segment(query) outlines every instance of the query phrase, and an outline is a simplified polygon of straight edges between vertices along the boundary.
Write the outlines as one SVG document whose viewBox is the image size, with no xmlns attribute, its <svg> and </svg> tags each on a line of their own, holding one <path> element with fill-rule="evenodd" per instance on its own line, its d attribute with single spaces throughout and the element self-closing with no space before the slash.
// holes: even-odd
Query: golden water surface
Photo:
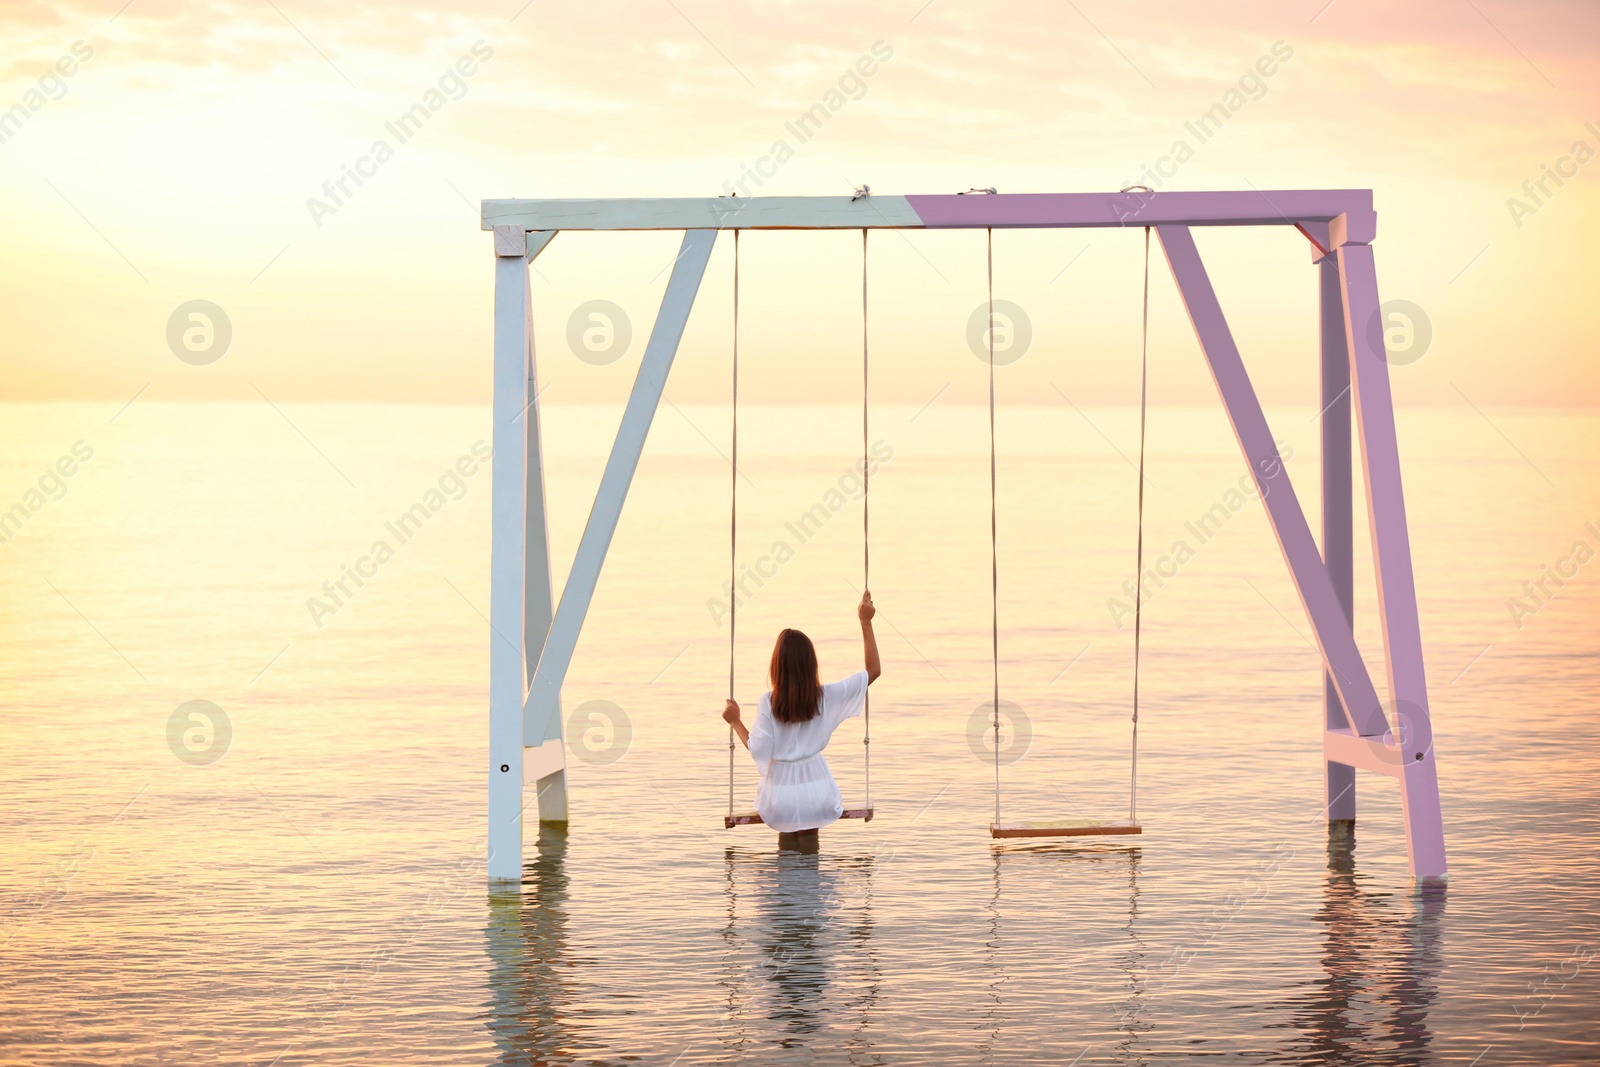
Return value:
<svg viewBox="0 0 1600 1067">
<path fill-rule="evenodd" d="M 872 694 L 871 792 L 877 819 L 825 829 L 818 855 L 780 854 L 765 829 L 723 830 L 728 790 L 725 726 L 729 474 L 725 409 L 662 406 L 564 689 L 572 798 L 570 827 L 529 832 L 522 891 L 489 893 L 482 873 L 488 646 L 489 420 L 485 408 L 166 404 L 145 398 L 130 405 L 9 406 L 0 419 L 0 509 L 20 505 L 0 547 L 0 685 L 6 770 L 0 788 L 0 1061 L 23 1064 L 930 1063 L 1557 1063 L 1600 1057 L 1600 878 L 1596 806 L 1600 500 L 1592 461 L 1600 417 L 1587 413 L 1402 411 L 1401 438 L 1451 871 L 1447 890 L 1413 893 L 1393 781 L 1362 774 L 1355 840 L 1330 842 L 1323 814 L 1319 657 L 1259 503 L 1236 492 L 1246 469 L 1219 410 L 1157 409 L 1151 415 L 1146 561 L 1171 557 L 1145 605 L 1137 838 L 993 845 L 986 832 L 997 801 L 984 713 L 991 681 L 986 413 L 949 405 L 874 411 L 872 436 L 890 452 L 871 481 L 872 571 L 885 669 Z M 1000 688 L 1007 702 L 1000 801 L 1006 819 L 1127 817 L 1133 628 L 1117 604 L 1134 572 L 1136 411 L 1056 406 L 1002 410 L 999 432 Z M 753 407 L 741 414 L 740 561 L 758 574 L 739 610 L 738 696 L 754 701 L 772 634 L 785 625 L 811 633 L 830 676 L 857 669 L 862 505 L 848 471 L 860 447 L 859 411 Z M 545 416 L 557 586 L 575 547 L 618 415 L 612 408 L 552 407 Z M 1319 527 L 1315 411 L 1270 411 L 1313 530 Z M 1384 675 L 1366 530 L 1357 499 L 1357 636 L 1381 691 Z M 848 723 L 828 752 L 848 804 L 865 798 L 861 726 Z M 749 804 L 755 772 L 739 760 L 736 800 Z"/>
</svg>

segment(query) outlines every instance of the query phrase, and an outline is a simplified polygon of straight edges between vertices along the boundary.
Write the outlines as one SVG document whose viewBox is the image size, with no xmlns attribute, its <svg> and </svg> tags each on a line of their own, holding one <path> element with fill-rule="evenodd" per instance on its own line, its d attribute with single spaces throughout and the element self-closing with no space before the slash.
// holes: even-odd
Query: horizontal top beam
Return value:
<svg viewBox="0 0 1600 1067">
<path fill-rule="evenodd" d="M 1330 190 L 1163 192 L 1132 191 L 1113 193 L 980 194 L 846 197 L 751 197 L 625 199 L 483 200 L 482 228 L 519 225 L 528 230 L 833 229 L 888 228 L 1115 228 L 1176 224 L 1211 226 L 1272 225 L 1325 227 L 1343 215 L 1343 239 L 1353 243 L 1370 243 L 1376 229 L 1371 190 Z"/>
</svg>

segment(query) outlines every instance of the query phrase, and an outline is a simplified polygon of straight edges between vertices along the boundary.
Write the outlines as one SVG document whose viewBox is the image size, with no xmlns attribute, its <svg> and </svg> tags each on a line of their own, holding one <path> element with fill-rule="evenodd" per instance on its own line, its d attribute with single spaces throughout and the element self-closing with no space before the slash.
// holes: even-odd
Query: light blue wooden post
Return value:
<svg viewBox="0 0 1600 1067">
<path fill-rule="evenodd" d="M 531 297 L 525 297 L 525 332 L 527 337 L 525 426 L 526 456 L 524 511 L 525 566 L 524 573 L 523 622 L 524 667 L 526 680 L 530 683 L 552 622 L 554 607 L 542 445 L 542 423 L 535 340 L 532 326 Z M 539 822 L 565 824 L 568 820 L 568 798 L 563 732 L 559 700 L 543 734 L 523 734 L 523 810 L 531 806 L 526 793 L 534 793 Z M 526 261 L 531 263 L 548 245 L 558 231 L 548 230 L 527 233 Z"/>
<path fill-rule="evenodd" d="M 520 880 L 522 855 L 523 724 L 521 711 L 524 689 L 523 613 L 525 558 L 524 501 L 527 465 L 527 360 L 529 332 L 526 232 L 519 226 L 495 227 L 495 274 L 491 524 L 490 655 L 487 874 L 491 881 Z"/>
</svg>

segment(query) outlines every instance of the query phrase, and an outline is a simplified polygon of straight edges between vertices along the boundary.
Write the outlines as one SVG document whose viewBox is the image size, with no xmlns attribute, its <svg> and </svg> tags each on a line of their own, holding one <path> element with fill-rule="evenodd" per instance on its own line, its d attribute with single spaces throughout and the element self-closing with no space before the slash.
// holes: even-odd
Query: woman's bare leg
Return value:
<svg viewBox="0 0 1600 1067">
<path fill-rule="evenodd" d="M 788 851 L 812 854 L 819 852 L 819 834 L 816 828 L 790 832 L 780 832 L 778 836 L 778 846 L 780 851 Z"/>
</svg>

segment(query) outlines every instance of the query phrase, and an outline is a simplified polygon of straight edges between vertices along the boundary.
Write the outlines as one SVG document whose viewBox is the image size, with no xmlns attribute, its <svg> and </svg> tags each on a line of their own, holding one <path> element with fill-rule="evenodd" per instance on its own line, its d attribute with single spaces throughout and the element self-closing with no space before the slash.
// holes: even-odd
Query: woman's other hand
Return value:
<svg viewBox="0 0 1600 1067">
<path fill-rule="evenodd" d="M 732 725 L 741 721 L 741 714 L 739 706 L 735 700 L 728 699 L 722 717 L 724 721 Z"/>
<path fill-rule="evenodd" d="M 858 616 L 861 622 L 866 623 L 871 621 L 875 615 L 875 608 L 870 591 L 864 591 L 858 609 Z"/>
</svg>

